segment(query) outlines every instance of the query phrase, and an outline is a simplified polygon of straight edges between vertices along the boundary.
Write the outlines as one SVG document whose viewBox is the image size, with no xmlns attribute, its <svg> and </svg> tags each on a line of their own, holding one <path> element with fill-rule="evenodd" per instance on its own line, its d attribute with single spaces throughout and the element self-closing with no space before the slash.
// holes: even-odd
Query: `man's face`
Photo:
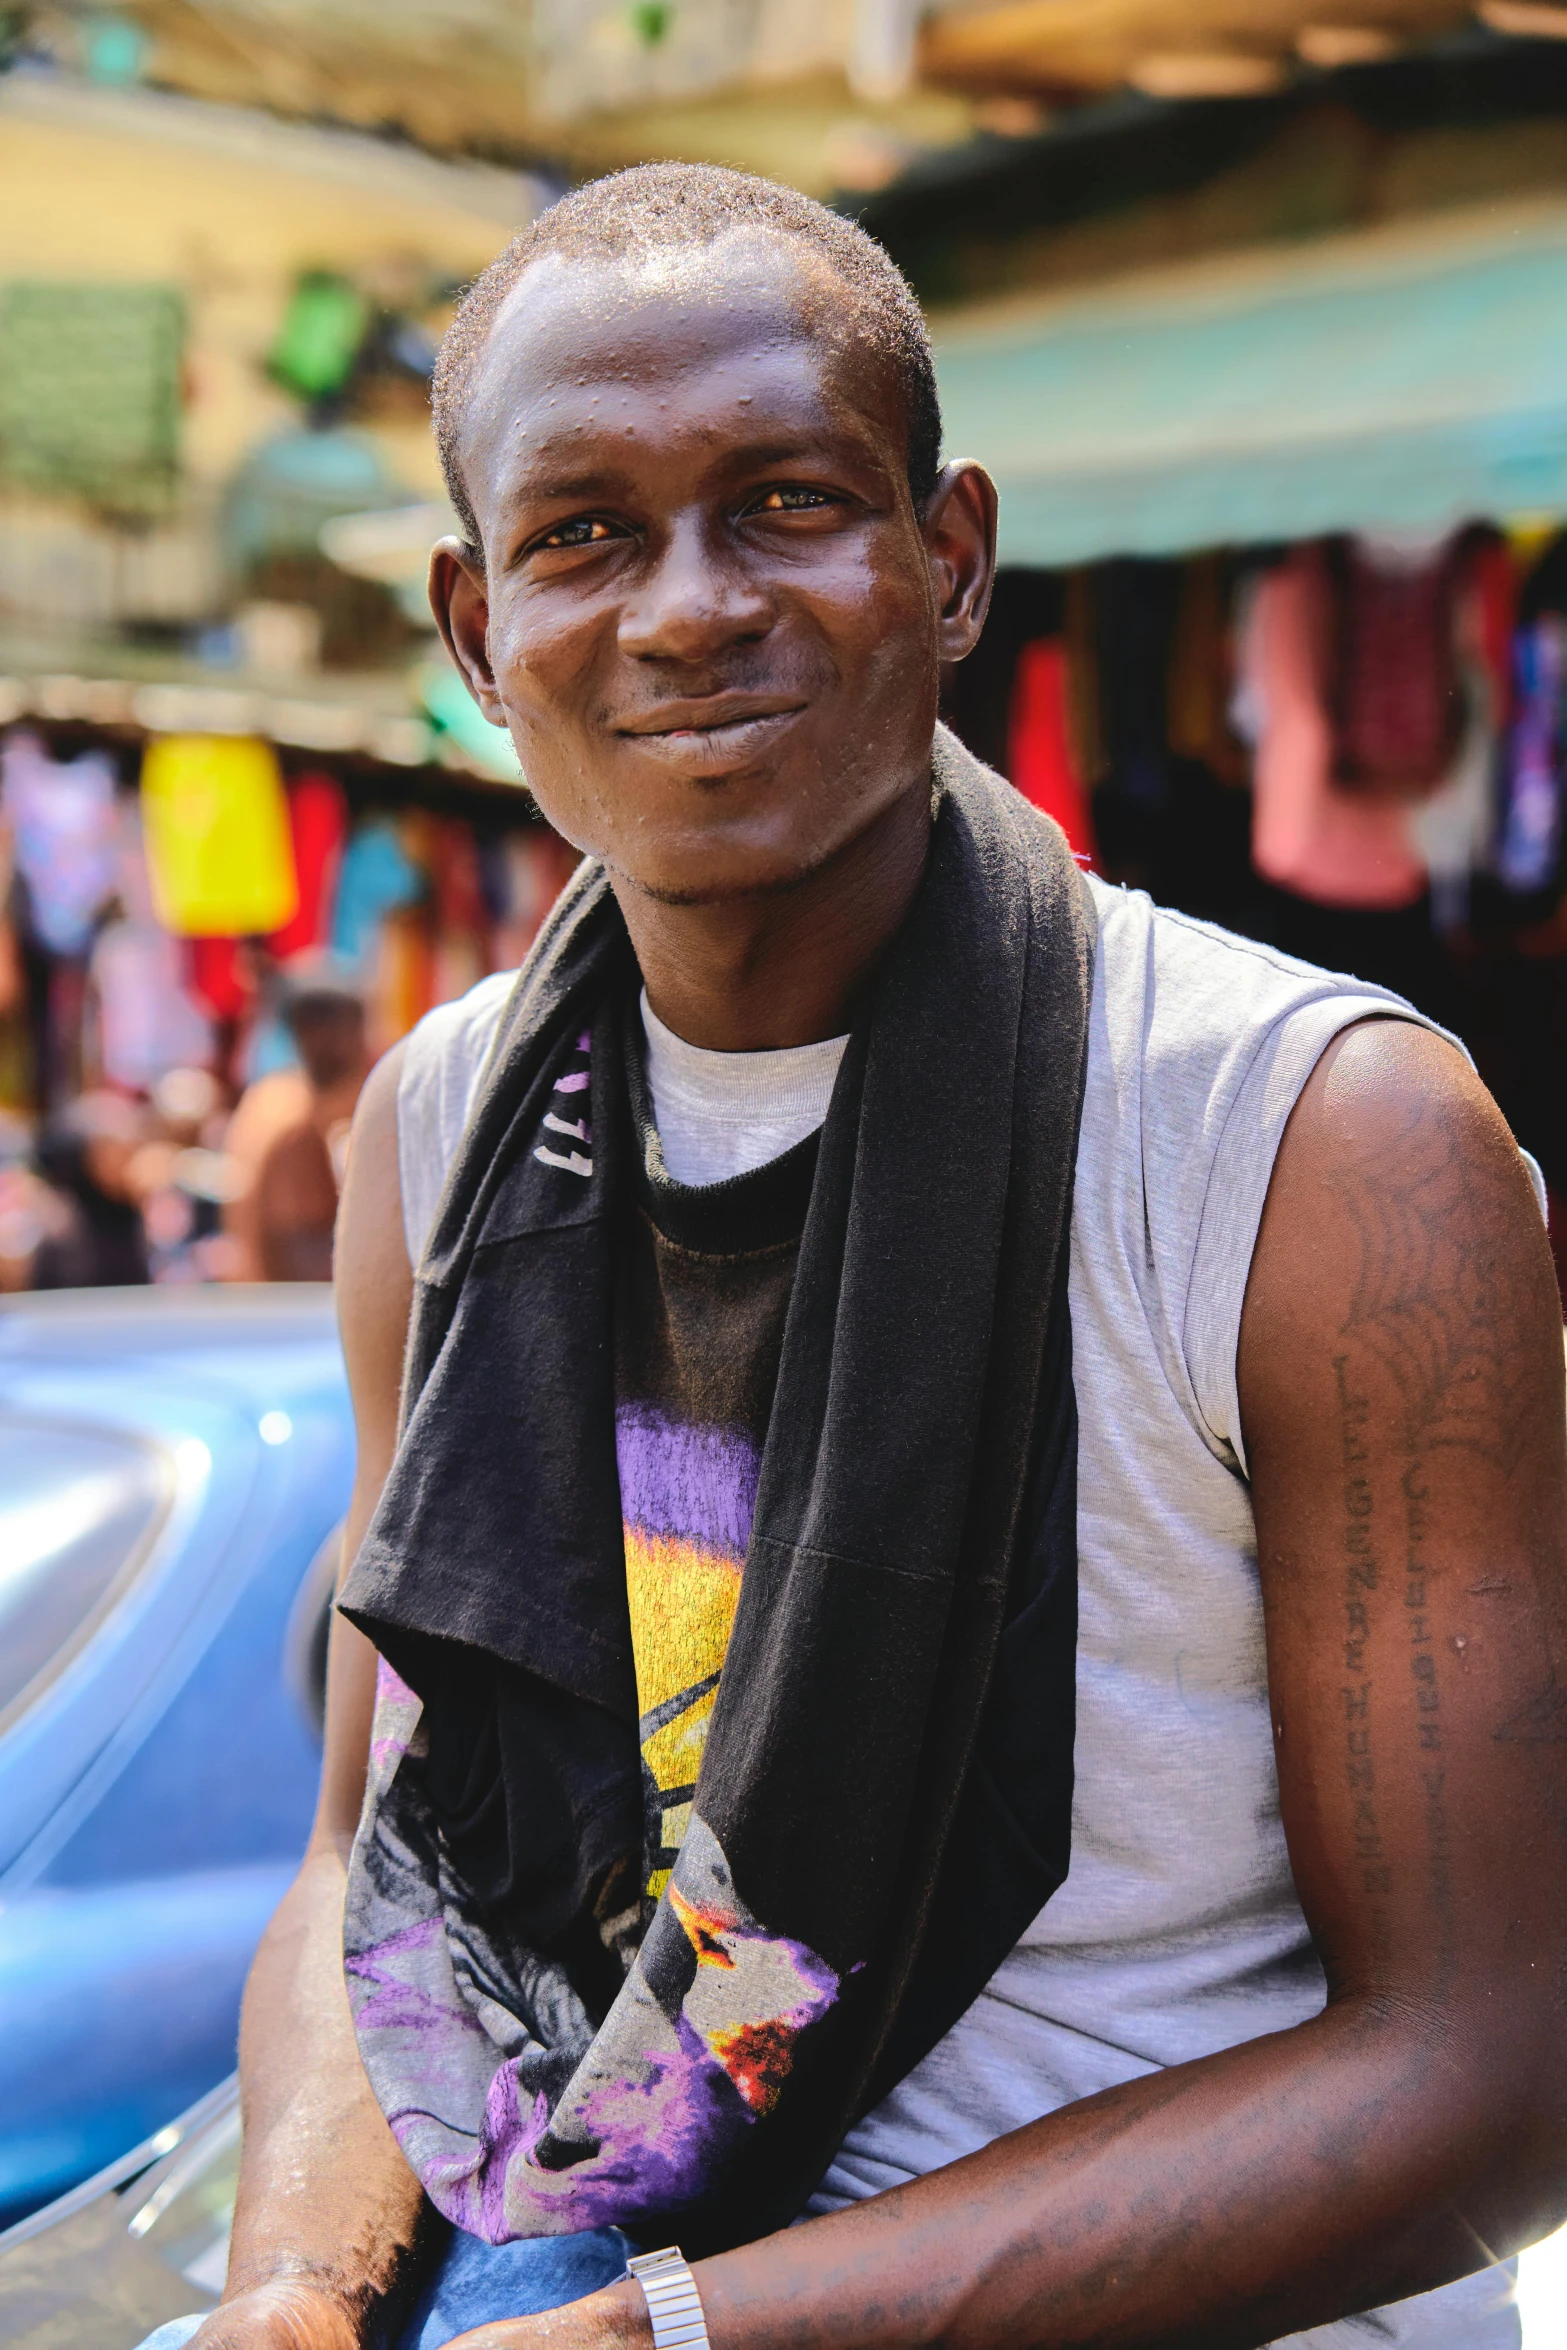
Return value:
<svg viewBox="0 0 1567 2350">
<path fill-rule="evenodd" d="M 561 833 L 654 897 L 700 901 L 778 888 L 816 871 L 904 795 L 926 790 L 941 654 L 949 649 L 954 561 L 940 525 L 915 515 L 907 478 L 907 415 L 890 365 L 831 326 L 849 302 L 831 276 L 806 276 L 787 245 L 750 235 L 634 268 L 546 259 L 530 269 L 500 314 L 478 373 L 465 422 L 462 468 L 485 542 L 484 574 L 437 551 L 431 595 L 484 708 L 507 723 L 540 808 Z"/>
</svg>

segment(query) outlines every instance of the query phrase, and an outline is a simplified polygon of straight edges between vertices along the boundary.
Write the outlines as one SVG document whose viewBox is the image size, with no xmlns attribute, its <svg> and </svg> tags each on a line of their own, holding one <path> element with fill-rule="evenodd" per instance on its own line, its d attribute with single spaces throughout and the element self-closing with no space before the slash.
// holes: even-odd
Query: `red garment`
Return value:
<svg viewBox="0 0 1567 2350">
<path fill-rule="evenodd" d="M 237 1022 L 247 1013 L 253 1003 L 254 983 L 247 956 L 242 955 L 240 942 L 231 938 L 188 938 L 182 942 L 186 956 L 186 984 L 217 1021 Z"/>
<path fill-rule="evenodd" d="M 1451 541 L 1418 558 L 1379 549 L 1371 540 L 1349 541 L 1335 561 L 1337 640 L 1330 699 L 1336 734 L 1334 778 L 1341 785 L 1416 794 L 1433 788 L 1450 769 L 1464 714 L 1456 663 L 1456 603 L 1461 566 Z"/>
<path fill-rule="evenodd" d="M 459 818 L 447 818 L 434 824 L 429 849 L 437 922 L 442 931 L 457 930 L 487 936 L 491 918 L 483 894 L 477 845 L 471 825 Z"/>
<path fill-rule="evenodd" d="M 271 935 L 268 944 L 280 959 L 325 946 L 330 938 L 339 877 L 348 830 L 348 812 L 345 797 L 336 779 L 326 773 L 308 773 L 298 778 L 288 791 L 288 810 L 298 888 L 298 908 L 289 922 Z"/>
<path fill-rule="evenodd" d="M 1060 824 L 1075 857 L 1092 868 L 1098 860 L 1088 796 L 1073 762 L 1067 722 L 1067 653 L 1063 641 L 1043 638 L 1023 645 L 1014 675 L 1008 730 L 1008 767 L 1010 779 L 1023 796 Z"/>
<path fill-rule="evenodd" d="M 1499 732 L 1511 721 L 1512 709 L 1514 640 L 1517 624 L 1519 578 L 1512 550 L 1503 538 L 1483 538 L 1471 554 L 1468 570 L 1468 591 L 1473 655 L 1483 664 L 1491 689 L 1491 724 Z"/>
</svg>

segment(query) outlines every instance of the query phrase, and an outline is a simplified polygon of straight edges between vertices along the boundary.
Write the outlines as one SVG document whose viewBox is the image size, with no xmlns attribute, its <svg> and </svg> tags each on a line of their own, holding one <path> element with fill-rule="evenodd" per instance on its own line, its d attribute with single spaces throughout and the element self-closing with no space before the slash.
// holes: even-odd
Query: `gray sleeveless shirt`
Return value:
<svg viewBox="0 0 1567 2350">
<path fill-rule="evenodd" d="M 1322 2009 L 1326 1985 L 1296 1896 L 1282 1829 L 1270 1723 L 1255 1535 L 1236 1392 L 1236 1351 L 1246 1280 L 1274 1158 L 1289 1112 L 1328 1041 L 1354 1020 L 1410 1008 L 1367 983 L 1328 974 L 1096 882 L 1100 935 L 1072 1222 L 1070 1298 L 1079 1425 L 1077 1730 L 1070 1876 L 972 2007 L 922 2063 L 850 2133 L 811 2208 L 826 2211 L 907 2182 L 1077 2098 L 1302 2022 Z M 408 1039 L 398 1097 L 399 1163 L 410 1258 L 418 1260 L 511 980 L 501 974 L 427 1017 Z M 1392 2307 L 1291 2337 L 1292 2350 L 1519 2350 L 1510 2268 L 1501 2268 Z"/>
</svg>

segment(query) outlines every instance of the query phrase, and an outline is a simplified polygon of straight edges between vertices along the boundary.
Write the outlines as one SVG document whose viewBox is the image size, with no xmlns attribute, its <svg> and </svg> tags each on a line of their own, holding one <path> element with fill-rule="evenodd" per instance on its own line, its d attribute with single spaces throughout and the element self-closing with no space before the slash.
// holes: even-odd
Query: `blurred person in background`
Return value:
<svg viewBox="0 0 1567 2350">
<path fill-rule="evenodd" d="M 37 1172 L 49 1187 L 59 1214 L 40 1235 L 33 1256 L 29 1286 L 39 1289 L 139 1285 L 150 1279 L 148 1248 L 137 1162 L 146 1139 L 146 1115 L 136 1102 L 105 1090 L 83 1095 L 43 1128 L 36 1151 Z"/>
<path fill-rule="evenodd" d="M 227 1244 L 222 1277 L 242 1283 L 264 1280 L 257 1215 L 257 1177 L 273 1142 L 309 1118 L 311 1099 L 309 1080 L 300 1066 L 268 1070 L 245 1086 L 229 1120 L 223 1146 L 232 1167 L 232 1189 L 223 1209 L 223 1237 Z"/>
<path fill-rule="evenodd" d="M 323 962 L 288 978 L 281 1010 L 301 1063 L 303 1092 L 300 1110 L 271 1134 L 261 1153 L 247 1204 L 260 1278 L 268 1281 L 331 1280 L 334 1228 L 352 1118 L 369 1066 L 364 1000 L 354 981 Z"/>
</svg>

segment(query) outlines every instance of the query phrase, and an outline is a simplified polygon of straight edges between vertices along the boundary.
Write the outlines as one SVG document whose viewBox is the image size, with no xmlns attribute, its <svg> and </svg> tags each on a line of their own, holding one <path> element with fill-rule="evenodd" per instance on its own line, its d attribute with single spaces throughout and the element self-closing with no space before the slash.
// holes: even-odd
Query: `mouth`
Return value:
<svg viewBox="0 0 1567 2350">
<path fill-rule="evenodd" d="M 803 713 L 807 705 L 801 699 L 728 694 L 663 705 L 616 729 L 619 734 L 654 756 L 682 767 L 716 771 L 760 753 L 774 744 Z"/>
</svg>

